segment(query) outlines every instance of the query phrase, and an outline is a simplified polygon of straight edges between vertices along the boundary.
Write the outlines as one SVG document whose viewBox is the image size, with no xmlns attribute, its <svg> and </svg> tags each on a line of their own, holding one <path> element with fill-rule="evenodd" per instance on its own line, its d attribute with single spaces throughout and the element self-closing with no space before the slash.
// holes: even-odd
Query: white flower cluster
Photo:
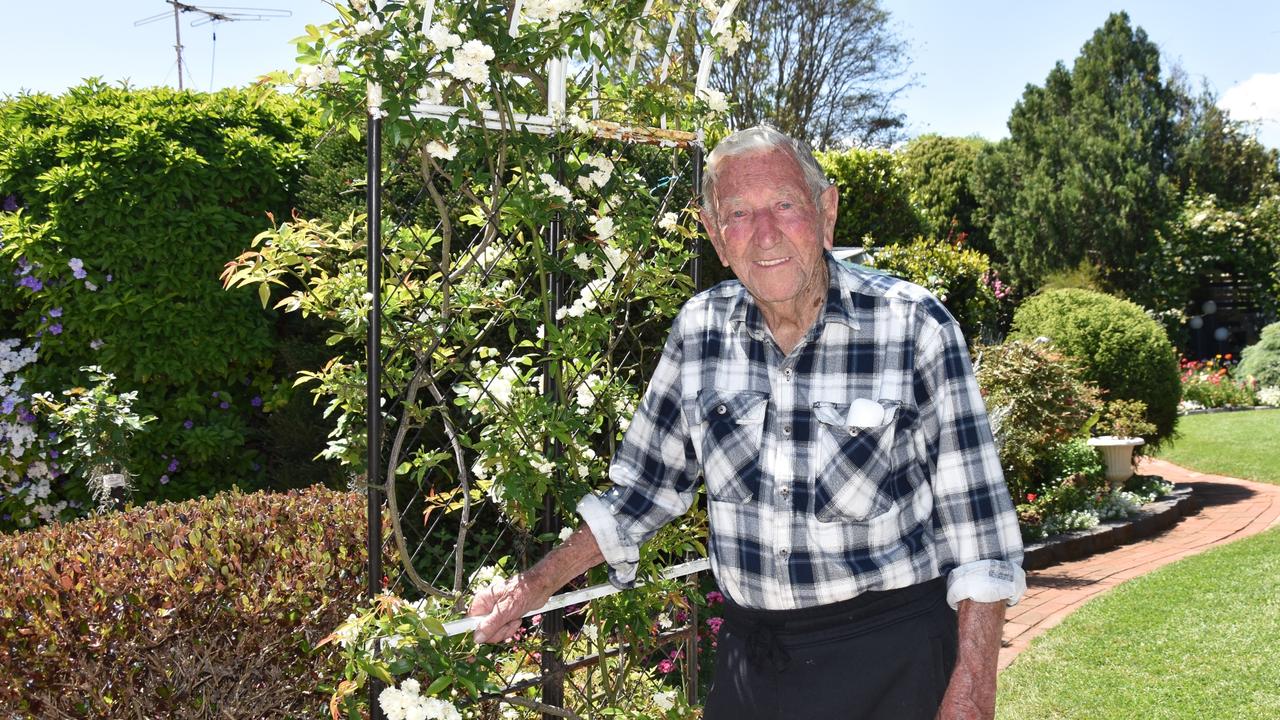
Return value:
<svg viewBox="0 0 1280 720">
<path fill-rule="evenodd" d="M 498 581 L 506 579 L 507 575 L 498 565 L 489 565 L 478 568 L 469 578 L 469 587 L 474 592 L 478 591 Z"/>
<path fill-rule="evenodd" d="M 21 339 L 11 339 L 0 340 L 0 410 L 0 416 L 8 415 L 24 399 L 20 392 L 25 383 L 24 378 L 15 375 L 19 371 L 37 360 L 38 344 L 25 348 L 21 347 Z M 36 439 L 36 433 L 30 425 L 22 422 L 12 423 L 0 420 L 0 448 L 16 460 L 21 459 Z"/>
<path fill-rule="evenodd" d="M 1280 387 L 1274 386 L 1265 386 L 1258 391 L 1258 400 L 1261 404 L 1274 407 L 1280 407 Z"/>
<path fill-rule="evenodd" d="M 383 29 L 384 25 L 381 19 L 376 16 L 371 16 L 370 18 L 356 22 L 353 27 L 356 37 L 362 38 L 379 31 Z"/>
<path fill-rule="evenodd" d="M 549 194 L 562 200 L 567 204 L 571 204 L 573 200 L 572 192 L 565 186 L 561 184 L 550 174 L 544 173 L 539 175 L 539 179 L 546 185 Z"/>
<path fill-rule="evenodd" d="M 322 65 L 304 65 L 299 68 L 299 76 L 298 81 L 301 87 L 319 87 L 325 84 L 337 83 L 339 79 L 339 71 L 333 64 L 331 59 L 326 59 Z"/>
<path fill-rule="evenodd" d="M 436 158 L 448 161 L 453 159 L 458 153 L 458 147 L 438 140 L 433 140 L 427 144 L 426 149 L 429 155 Z"/>
<path fill-rule="evenodd" d="M 459 35 L 450 31 L 445 25 L 437 23 L 432 25 L 427 31 L 426 35 L 431 44 L 438 50 L 442 52 L 449 49 L 461 46 L 462 40 Z"/>
<path fill-rule="evenodd" d="M 655 691 L 652 698 L 654 704 L 660 711 L 665 712 L 669 711 L 674 707 L 677 695 L 674 689 L 669 691 Z"/>
<path fill-rule="evenodd" d="M 665 212 L 657 224 L 659 228 L 668 233 L 673 233 L 678 229 L 679 225 L 678 215 L 674 212 Z"/>
<path fill-rule="evenodd" d="M 1097 513 L 1100 520 L 1111 520 L 1124 519 L 1137 513 L 1141 507 L 1142 501 L 1137 495 L 1123 490 L 1117 490 L 1105 496 L 1097 506 Z"/>
<path fill-rule="evenodd" d="M 578 318 L 597 308 L 617 273 L 623 268 L 628 256 L 624 250 L 607 242 L 615 235 L 616 230 L 612 218 L 605 216 L 598 216 L 590 220 L 593 230 L 602 242 L 607 243 L 602 247 L 605 258 L 602 277 L 588 282 L 582 289 L 579 295 L 569 307 L 562 307 L 557 310 L 556 318 L 573 317 Z M 590 258 L 583 253 L 574 257 L 574 264 L 585 271 L 591 267 Z"/>
<path fill-rule="evenodd" d="M 428 81 L 424 86 L 418 89 L 417 96 L 420 101 L 427 104 L 437 105 L 442 104 L 444 99 L 443 92 L 443 85 L 437 80 L 432 80 Z"/>
<path fill-rule="evenodd" d="M 698 97 L 706 102 L 709 108 L 713 113 L 722 114 L 728 112 L 728 103 L 725 94 L 718 90 L 711 88 L 704 88 L 698 92 Z"/>
<path fill-rule="evenodd" d="M 582 379 L 576 389 L 576 401 L 580 413 L 584 413 L 595 406 L 604 388 L 605 384 L 598 374 L 593 373 Z"/>
<path fill-rule="evenodd" d="M 388 720 L 461 720 L 461 715 L 453 704 L 438 698 L 426 697 L 421 694 L 421 687 L 417 680 L 409 679 L 401 683 L 398 689 L 393 686 L 385 688 L 379 695 L 379 703 Z"/>
<path fill-rule="evenodd" d="M 583 0 L 525 0 L 521 6 L 522 21 L 537 23 L 557 23 L 563 14 L 581 10 L 583 6 Z"/>
<path fill-rule="evenodd" d="M 603 188 L 610 180 L 615 167 L 611 160 L 601 155 L 593 155 L 586 158 L 582 164 L 583 168 L 594 167 L 593 171 L 578 178 L 578 184 L 585 191 L 590 191 L 593 186 Z"/>
<path fill-rule="evenodd" d="M 481 41 L 473 39 L 465 42 L 453 53 L 453 62 L 445 64 L 445 71 L 457 79 L 466 82 L 470 82 L 477 85 L 487 85 L 489 74 L 488 62 L 492 61 L 495 56 L 493 48 Z"/>
</svg>

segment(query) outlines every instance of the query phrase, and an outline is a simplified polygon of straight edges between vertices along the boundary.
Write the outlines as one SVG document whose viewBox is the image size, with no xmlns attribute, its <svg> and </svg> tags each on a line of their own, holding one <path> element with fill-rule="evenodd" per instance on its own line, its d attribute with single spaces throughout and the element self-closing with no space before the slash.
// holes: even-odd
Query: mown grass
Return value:
<svg viewBox="0 0 1280 720">
<path fill-rule="evenodd" d="M 1156 454 L 1160 458 L 1197 471 L 1280 485 L 1280 410 L 1257 410 L 1252 411 L 1217 413 L 1186 416 L 1179 419 L 1178 428 L 1179 436 Z"/>
<path fill-rule="evenodd" d="M 1130 582 L 1089 603 L 1039 639 L 1000 676 L 997 718 L 1001 720 L 1105 720 L 1109 719 L 1272 720 L 1280 717 L 1280 533 L 1277 529 L 1192 557 Z"/>
</svg>

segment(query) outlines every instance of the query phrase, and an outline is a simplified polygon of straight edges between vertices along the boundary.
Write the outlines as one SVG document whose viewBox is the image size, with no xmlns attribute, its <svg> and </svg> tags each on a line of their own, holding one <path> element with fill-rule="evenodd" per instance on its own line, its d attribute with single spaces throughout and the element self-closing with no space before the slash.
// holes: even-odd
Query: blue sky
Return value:
<svg viewBox="0 0 1280 720">
<path fill-rule="evenodd" d="M 1005 136 L 1008 113 L 1028 83 L 1040 84 L 1058 59 L 1070 64 L 1084 43 L 1111 12 L 1123 9 L 1163 50 L 1162 68 L 1176 62 L 1197 82 L 1205 78 L 1235 118 L 1258 120 L 1263 142 L 1280 148 L 1280 3 L 1275 0 L 1221 0 L 1212 4 L 1190 0 L 1038 1 L 1002 1 L 884 0 L 899 36 L 909 44 L 914 84 L 897 104 L 906 113 L 911 134 L 979 135 L 991 139 Z M 173 22 L 167 19 L 137 28 L 133 22 L 171 9 L 161 0 L 0 0 L 0 69 L 0 95 L 26 89 L 57 93 L 93 74 L 112 82 L 128 78 L 135 86 L 176 85 Z M 325 22 L 335 13 L 323 0 L 212 0 L 211 5 L 255 6 L 291 11 L 292 17 L 261 22 L 239 22 L 191 28 L 192 15 L 181 18 L 188 86 L 205 89 L 249 83 L 266 71 L 293 67 L 292 40 L 306 24 Z"/>
</svg>

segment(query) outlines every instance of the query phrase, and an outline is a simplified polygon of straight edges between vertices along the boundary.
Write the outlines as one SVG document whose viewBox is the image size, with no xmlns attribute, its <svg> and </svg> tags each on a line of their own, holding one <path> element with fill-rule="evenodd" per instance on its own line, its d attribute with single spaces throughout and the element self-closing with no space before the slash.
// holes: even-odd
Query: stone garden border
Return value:
<svg viewBox="0 0 1280 720">
<path fill-rule="evenodd" d="M 1053 536 L 1043 541 L 1027 544 L 1024 549 L 1023 569 L 1027 571 L 1037 570 L 1061 563 L 1079 559 L 1154 535 L 1176 524 L 1181 518 L 1194 512 L 1199 506 L 1190 486 L 1176 485 L 1171 494 L 1144 505 L 1135 516 L 1122 520 L 1102 521 L 1096 528 Z"/>
</svg>

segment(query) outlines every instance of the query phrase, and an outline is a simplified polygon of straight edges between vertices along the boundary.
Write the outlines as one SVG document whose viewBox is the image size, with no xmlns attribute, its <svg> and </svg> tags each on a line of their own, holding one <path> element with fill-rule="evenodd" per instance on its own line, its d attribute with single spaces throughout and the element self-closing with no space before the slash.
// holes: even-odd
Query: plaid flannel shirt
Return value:
<svg viewBox="0 0 1280 720">
<path fill-rule="evenodd" d="M 962 599 L 1017 602 L 1025 590 L 1020 534 L 984 406 L 958 325 L 938 300 L 918 286 L 891 277 L 846 267 L 827 254 L 830 283 L 824 310 L 808 333 L 787 357 L 775 345 L 756 304 L 740 282 L 725 282 L 690 299 L 676 318 L 660 362 L 610 468 L 611 489 L 584 497 L 577 509 L 594 533 L 615 585 L 633 585 L 640 545 L 693 504 L 700 483 L 705 483 L 710 527 L 709 556 L 721 590 L 740 606 L 761 609 L 792 609 L 833 603 L 870 591 L 905 587 L 946 575 L 951 605 Z"/>
</svg>

